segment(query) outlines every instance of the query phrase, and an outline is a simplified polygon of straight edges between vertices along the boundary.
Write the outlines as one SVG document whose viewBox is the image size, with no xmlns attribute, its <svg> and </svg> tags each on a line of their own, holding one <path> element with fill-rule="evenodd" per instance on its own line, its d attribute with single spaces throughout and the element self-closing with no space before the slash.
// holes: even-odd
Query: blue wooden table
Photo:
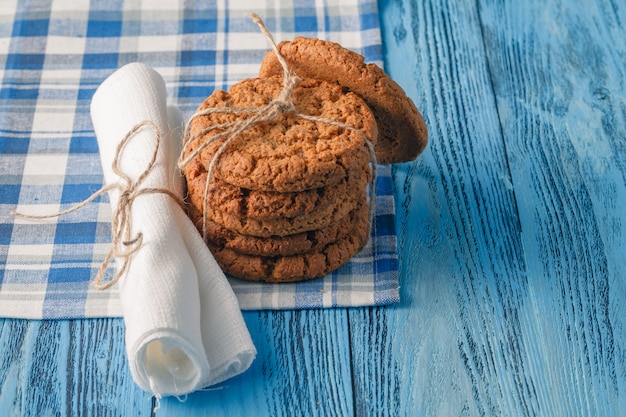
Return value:
<svg viewBox="0 0 626 417">
<path fill-rule="evenodd" d="M 400 259 L 401 302 L 391 307 L 244 313 L 259 355 L 248 372 L 219 387 L 182 398 L 153 399 L 134 385 L 126 362 L 122 319 L 32 321 L 7 319 L 0 321 L 0 415 L 153 416 L 626 416 L 626 29 L 626 4 L 622 1 L 475 1 L 467 2 L 383 0 L 379 3 L 387 72 L 404 87 L 422 111 L 430 130 L 430 146 L 415 162 L 394 166 Z"/>
</svg>

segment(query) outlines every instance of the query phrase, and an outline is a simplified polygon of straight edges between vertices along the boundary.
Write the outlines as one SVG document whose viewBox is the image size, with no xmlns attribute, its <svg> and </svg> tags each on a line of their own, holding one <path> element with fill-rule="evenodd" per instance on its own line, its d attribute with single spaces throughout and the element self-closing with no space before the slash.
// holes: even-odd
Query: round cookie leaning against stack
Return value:
<svg viewBox="0 0 626 417">
<path fill-rule="evenodd" d="M 375 144 L 377 137 L 377 125 L 371 111 L 361 98 L 338 85 L 312 79 L 302 79 L 295 88 L 292 97 L 293 111 L 287 111 L 274 118 L 249 127 L 236 136 L 216 161 L 209 186 L 206 187 L 209 166 L 224 138 L 208 143 L 210 139 L 225 131 L 215 126 L 241 123 L 251 116 L 251 108 L 262 108 L 279 96 L 283 87 L 281 77 L 246 79 L 232 86 L 228 92 L 217 90 L 199 106 L 198 112 L 207 109 L 233 109 L 195 116 L 190 127 L 190 142 L 186 144 L 184 157 L 196 154 L 183 168 L 187 183 L 190 216 L 204 235 L 208 245 L 224 272 L 243 279 L 276 282 L 296 281 L 322 276 L 344 264 L 366 244 L 368 238 L 369 221 L 366 191 L 371 176 L 370 165 L 371 157 L 367 140 Z M 315 118 L 332 120 L 349 128 L 319 120 L 304 119 L 300 114 Z M 195 151 L 208 142 L 201 151 Z"/>
<path fill-rule="evenodd" d="M 364 57 L 333 42 L 313 38 L 297 37 L 290 41 L 279 42 L 277 48 L 291 70 L 301 77 L 308 77 L 339 84 L 360 96 L 372 110 L 378 124 L 378 141 L 376 145 L 376 155 L 378 163 L 399 163 L 414 160 L 426 147 L 428 140 L 427 127 L 421 114 L 402 88 L 374 63 L 365 63 Z M 259 72 L 259 77 L 268 77 L 282 74 L 282 67 L 273 51 L 268 51 L 263 59 Z"/>
</svg>

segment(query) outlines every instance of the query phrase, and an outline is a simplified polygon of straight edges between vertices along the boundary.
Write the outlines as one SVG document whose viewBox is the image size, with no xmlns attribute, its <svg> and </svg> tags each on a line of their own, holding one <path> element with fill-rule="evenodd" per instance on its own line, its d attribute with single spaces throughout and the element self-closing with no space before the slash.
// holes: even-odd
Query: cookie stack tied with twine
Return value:
<svg viewBox="0 0 626 417">
<path fill-rule="evenodd" d="M 180 163 L 187 182 L 189 215 L 203 235 L 211 251 L 224 271 L 237 278 L 275 282 L 290 282 L 320 277 L 342 266 L 367 243 L 373 214 L 374 190 L 379 122 L 364 99 L 336 81 L 296 74 L 285 60 L 259 17 L 251 15 L 271 44 L 281 72 L 242 81 L 232 86 L 228 91 L 216 90 L 200 106 L 187 125 L 183 152 Z"/>
</svg>

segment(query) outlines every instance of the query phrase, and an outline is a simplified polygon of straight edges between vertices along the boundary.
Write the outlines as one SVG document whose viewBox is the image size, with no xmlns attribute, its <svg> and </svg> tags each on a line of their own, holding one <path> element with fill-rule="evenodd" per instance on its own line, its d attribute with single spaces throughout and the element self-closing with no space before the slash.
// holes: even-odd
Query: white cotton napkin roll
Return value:
<svg viewBox="0 0 626 417">
<path fill-rule="evenodd" d="M 126 328 L 126 349 L 132 376 L 141 388 L 156 395 L 183 395 L 225 380 L 246 370 L 254 359 L 256 351 L 242 317 L 237 300 L 227 280 L 192 223 L 171 196 L 163 194 L 144 194 L 135 199 L 131 211 L 133 236 L 138 232 L 143 233 L 143 246 L 132 257 L 126 273 L 119 282 L 120 299 Z M 119 177 L 111 169 L 117 145 L 134 126 L 145 120 L 150 120 L 159 128 L 162 137 L 156 164 L 141 187 L 166 188 L 180 195 L 182 187 L 182 177 L 175 168 L 182 144 L 182 116 L 176 107 L 167 107 L 164 81 L 157 72 L 143 64 L 133 63 L 120 68 L 101 84 L 94 95 L 91 105 L 91 115 L 98 142 L 106 183 L 119 182 Z M 155 135 L 150 128 L 142 128 L 126 145 L 121 155 L 120 169 L 134 180 L 144 171 L 155 149 Z M 110 198 L 112 208 L 117 206 L 119 192 L 111 191 Z"/>
</svg>

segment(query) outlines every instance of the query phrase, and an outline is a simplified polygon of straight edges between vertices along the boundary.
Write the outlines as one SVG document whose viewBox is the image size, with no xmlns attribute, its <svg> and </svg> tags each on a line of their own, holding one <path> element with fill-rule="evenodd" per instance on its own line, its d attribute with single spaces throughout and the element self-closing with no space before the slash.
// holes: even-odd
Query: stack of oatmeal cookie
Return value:
<svg viewBox="0 0 626 417">
<path fill-rule="evenodd" d="M 189 215 L 205 236 L 208 246 L 225 272 L 239 278 L 272 282 L 287 282 L 321 277 L 343 265 L 366 244 L 369 236 L 369 208 L 366 190 L 372 176 L 371 165 L 372 157 L 368 141 L 374 146 L 376 157 L 386 163 L 407 161 L 415 158 L 426 144 L 426 128 L 419 112 L 400 88 L 376 66 L 364 64 L 363 57 L 336 44 L 314 39 L 299 38 L 289 43 L 280 43 L 279 48 L 292 69 L 301 79 L 289 97 L 292 108 L 272 119 L 250 126 L 238 133 L 216 160 L 208 186 L 207 181 L 209 168 L 224 138 L 210 142 L 212 138 L 248 119 L 252 109 L 262 108 L 279 96 L 283 88 L 282 69 L 271 52 L 265 57 L 259 78 L 248 79 L 232 86 L 228 92 L 217 90 L 200 105 L 199 112 L 205 109 L 225 109 L 193 118 L 190 130 L 191 141 L 185 147 L 185 155 L 197 154 L 183 167 L 187 183 Z"/>
</svg>

